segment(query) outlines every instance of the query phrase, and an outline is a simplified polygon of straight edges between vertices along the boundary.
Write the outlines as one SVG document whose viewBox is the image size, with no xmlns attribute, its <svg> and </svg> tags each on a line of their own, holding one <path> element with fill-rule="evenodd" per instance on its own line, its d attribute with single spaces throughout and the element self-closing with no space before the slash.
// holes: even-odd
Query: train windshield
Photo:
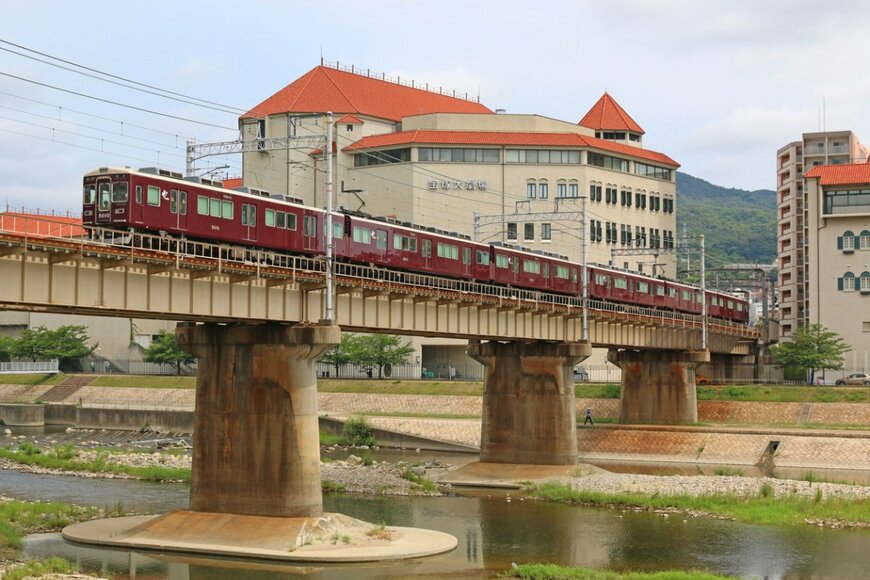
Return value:
<svg viewBox="0 0 870 580">
<path fill-rule="evenodd" d="M 96 199 L 96 186 L 93 184 L 88 184 L 83 186 L 83 203 L 86 205 L 94 204 Z"/>
</svg>

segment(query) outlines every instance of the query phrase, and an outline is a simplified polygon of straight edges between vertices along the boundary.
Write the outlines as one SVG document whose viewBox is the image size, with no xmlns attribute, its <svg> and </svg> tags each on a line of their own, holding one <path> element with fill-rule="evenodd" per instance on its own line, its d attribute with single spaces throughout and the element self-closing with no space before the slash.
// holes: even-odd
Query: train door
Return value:
<svg viewBox="0 0 870 580">
<path fill-rule="evenodd" d="M 107 224 L 111 222 L 111 202 L 112 186 L 109 176 L 102 178 L 98 178 L 96 184 L 97 197 L 96 204 L 96 222 L 99 224 Z"/>
<path fill-rule="evenodd" d="M 472 272 L 472 252 L 470 247 L 462 247 L 462 271 L 465 276 L 470 276 Z"/>
<path fill-rule="evenodd" d="M 542 264 L 542 268 L 541 272 L 542 274 L 543 284 L 541 288 L 543 290 L 551 290 L 552 288 L 550 277 L 550 265 L 546 260 Z"/>
<path fill-rule="evenodd" d="M 177 197 L 177 225 L 179 230 L 186 231 L 188 226 L 188 217 L 187 192 L 179 190 Z"/>
<path fill-rule="evenodd" d="M 432 243 L 430 239 L 423 238 L 421 241 L 421 253 L 423 264 L 424 269 L 429 270 L 431 269 L 431 265 Z"/>
<path fill-rule="evenodd" d="M 511 256 L 510 258 L 511 276 L 511 280 L 513 284 L 519 281 L 520 261 L 520 256 Z"/>
<path fill-rule="evenodd" d="M 243 239 L 247 241 L 257 241 L 257 233 L 256 229 L 257 223 L 256 210 L 256 206 L 252 204 L 247 204 L 243 203 L 241 207 L 241 223 L 243 231 Z"/>
<path fill-rule="evenodd" d="M 131 216 L 133 221 L 140 224 L 144 222 L 144 213 L 143 190 L 143 185 L 136 185 L 135 190 L 132 207 Z"/>
<path fill-rule="evenodd" d="M 388 239 L 388 234 L 387 230 L 380 229 L 376 230 L 374 235 L 375 239 L 376 253 L 378 259 L 382 264 L 387 258 L 386 254 L 387 254 L 389 242 Z"/>
<path fill-rule="evenodd" d="M 316 251 L 318 247 L 317 240 L 318 233 L 317 224 L 317 215 L 303 215 L 303 249 L 311 251 Z"/>
</svg>

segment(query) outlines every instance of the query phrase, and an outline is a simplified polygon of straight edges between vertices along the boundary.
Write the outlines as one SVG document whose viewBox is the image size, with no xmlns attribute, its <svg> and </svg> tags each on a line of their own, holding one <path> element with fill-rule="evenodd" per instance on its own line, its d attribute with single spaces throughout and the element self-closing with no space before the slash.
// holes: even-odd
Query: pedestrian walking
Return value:
<svg viewBox="0 0 870 580">
<path fill-rule="evenodd" d="M 588 423 L 594 425 L 594 421 L 593 423 L 591 408 L 586 407 L 584 425 Z"/>
</svg>

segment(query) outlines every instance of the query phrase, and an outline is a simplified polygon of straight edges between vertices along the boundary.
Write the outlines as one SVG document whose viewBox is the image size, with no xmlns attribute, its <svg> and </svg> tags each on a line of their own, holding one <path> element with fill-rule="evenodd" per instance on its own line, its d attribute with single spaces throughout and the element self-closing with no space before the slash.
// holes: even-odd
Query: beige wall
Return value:
<svg viewBox="0 0 870 580">
<path fill-rule="evenodd" d="M 809 323 L 819 323 L 839 334 L 853 350 L 845 356 L 845 370 L 870 370 L 870 293 L 863 293 L 858 290 L 847 292 L 838 290 L 837 280 L 849 271 L 860 277 L 862 272 L 870 271 L 870 249 L 861 250 L 857 245 L 853 253 L 848 253 L 837 249 L 837 238 L 849 229 L 857 235 L 864 230 L 870 230 L 870 207 L 866 213 L 823 217 L 821 213 L 822 192 L 816 179 L 807 179 L 807 199 L 810 215 L 814 216 L 810 223 L 808 251 L 810 258 L 808 268 L 809 292 Z M 855 187 L 870 188 L 869 185 Z"/>
</svg>

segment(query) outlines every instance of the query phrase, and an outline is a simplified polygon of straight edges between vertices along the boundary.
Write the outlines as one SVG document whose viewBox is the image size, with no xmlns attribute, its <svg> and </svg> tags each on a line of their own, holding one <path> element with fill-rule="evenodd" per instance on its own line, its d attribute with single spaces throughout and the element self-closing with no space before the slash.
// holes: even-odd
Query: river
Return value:
<svg viewBox="0 0 870 580">
<path fill-rule="evenodd" d="M 325 579 L 405 577 L 419 576 L 485 578 L 510 567 L 511 563 L 547 562 L 615 570 L 701 569 L 741 577 L 784 578 L 863 578 L 870 567 L 870 531 L 767 526 L 609 509 L 597 509 L 538 502 L 505 499 L 504 492 L 486 492 L 444 497 L 395 497 L 325 494 L 324 510 L 344 513 L 370 522 L 435 529 L 455 535 L 460 543 L 453 552 L 433 557 L 399 562 L 358 565 L 297 566 L 210 559 L 193 560 L 176 556 L 69 545 L 57 533 L 27 537 L 24 552 L 31 557 L 58 555 L 79 563 L 85 570 L 113 578 L 226 579 L 258 580 L 299 577 Z M 110 508 L 122 505 L 127 511 L 164 511 L 188 506 L 188 487 L 182 484 L 157 484 L 128 480 L 94 479 L 0 471 L 0 493 L 24 499 L 58 500 Z"/>
</svg>

